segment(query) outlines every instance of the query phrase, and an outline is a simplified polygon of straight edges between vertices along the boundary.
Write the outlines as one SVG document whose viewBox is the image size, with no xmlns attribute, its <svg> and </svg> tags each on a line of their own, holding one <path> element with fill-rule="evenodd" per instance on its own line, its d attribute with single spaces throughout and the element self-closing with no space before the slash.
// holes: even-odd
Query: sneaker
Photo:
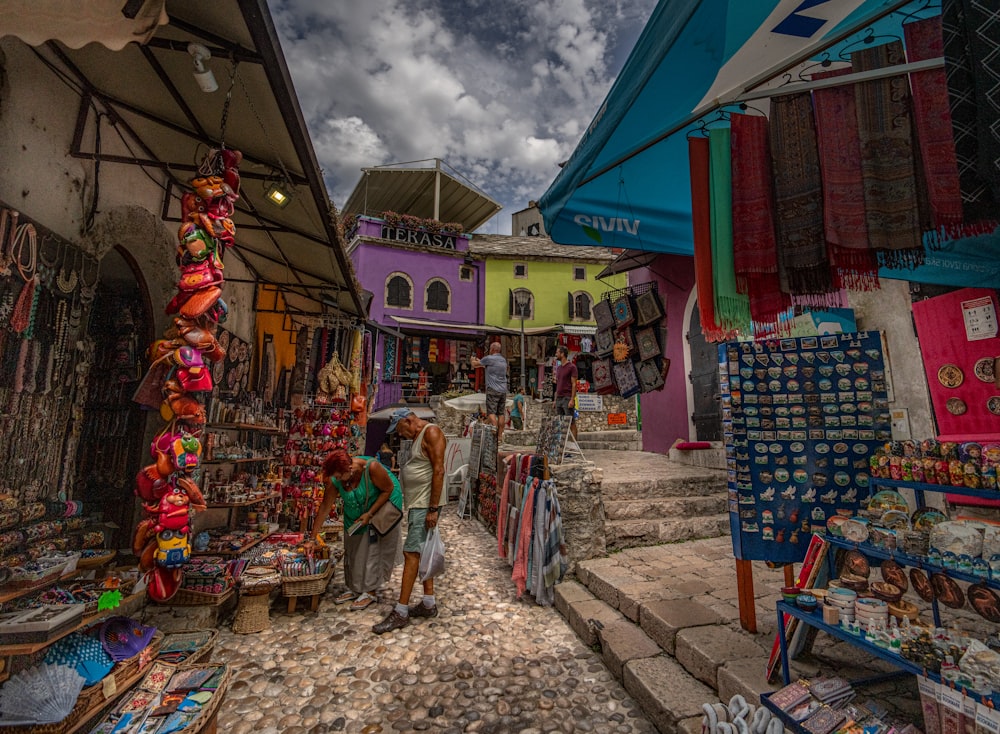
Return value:
<svg viewBox="0 0 1000 734">
<path fill-rule="evenodd" d="M 366 608 L 376 601 L 376 598 L 367 592 L 362 594 L 352 602 L 349 608 L 352 611 L 359 611 Z"/>
<path fill-rule="evenodd" d="M 353 601 L 359 596 L 351 591 L 345 591 L 336 597 L 334 601 L 338 605 Z"/>
<path fill-rule="evenodd" d="M 409 618 L 432 618 L 438 616 L 438 609 L 436 605 L 428 607 L 422 603 L 420 603 L 415 606 L 409 608 Z"/>
<path fill-rule="evenodd" d="M 378 635 L 406 627 L 410 622 L 409 618 L 403 616 L 394 609 L 386 617 L 383 621 L 373 626 L 372 629 L 373 633 Z"/>
</svg>

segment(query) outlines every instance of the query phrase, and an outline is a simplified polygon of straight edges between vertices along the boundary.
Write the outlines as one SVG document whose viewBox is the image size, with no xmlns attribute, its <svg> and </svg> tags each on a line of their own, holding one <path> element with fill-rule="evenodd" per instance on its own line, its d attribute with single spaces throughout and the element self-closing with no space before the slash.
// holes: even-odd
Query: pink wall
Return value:
<svg viewBox="0 0 1000 734">
<path fill-rule="evenodd" d="M 629 285 L 655 281 L 666 306 L 668 334 L 667 356 L 672 362 L 663 391 L 640 394 L 643 447 L 645 451 L 665 454 L 677 439 L 689 440 L 689 415 L 693 408 L 687 404 L 687 377 L 684 362 L 687 328 L 684 318 L 686 306 L 695 282 L 693 258 L 689 256 L 661 255 L 646 268 L 629 271 Z"/>
</svg>

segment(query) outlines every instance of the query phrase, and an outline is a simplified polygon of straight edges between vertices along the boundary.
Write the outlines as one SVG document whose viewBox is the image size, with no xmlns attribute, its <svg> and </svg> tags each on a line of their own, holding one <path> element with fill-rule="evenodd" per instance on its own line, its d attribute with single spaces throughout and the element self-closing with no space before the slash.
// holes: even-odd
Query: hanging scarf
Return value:
<svg viewBox="0 0 1000 734">
<path fill-rule="evenodd" d="M 829 293 L 833 289 L 823 233 L 822 190 L 816 137 L 810 95 L 805 93 L 773 97 L 770 136 L 775 196 L 775 226 L 780 280 L 782 291 L 793 295 Z"/>
<path fill-rule="evenodd" d="M 708 342 L 719 342 L 727 340 L 730 335 L 719 325 L 715 315 L 712 267 L 711 216 L 709 172 L 710 151 L 708 138 L 691 136 L 688 140 L 692 198 L 692 214 L 695 274 L 700 322 L 703 334 Z"/>
<path fill-rule="evenodd" d="M 961 194 L 950 110 L 948 106 L 947 78 L 944 69 L 930 69 L 909 74 L 912 88 L 914 120 L 922 167 L 934 226 L 939 227 L 960 224 L 963 216 Z M 912 62 L 941 57 L 943 53 L 942 23 L 940 15 L 908 23 L 903 26 L 908 61 Z"/>
<path fill-rule="evenodd" d="M 835 287 L 868 291 L 878 288 L 878 263 L 874 252 L 869 245 L 865 206 L 860 144 L 857 120 L 854 84 L 814 90 L 813 97 L 823 195 L 824 233 Z M 814 74 L 812 79 L 822 79 L 852 73 L 851 67 Z"/>
<path fill-rule="evenodd" d="M 728 127 L 709 130 L 710 162 L 710 190 L 713 284 L 716 316 L 722 328 L 732 331 L 742 330 L 749 331 L 750 323 L 749 303 L 746 295 L 739 292 L 736 285 L 733 244 L 733 210 L 731 156 L 731 132 Z"/>
<path fill-rule="evenodd" d="M 881 262 L 912 267 L 922 262 L 924 253 L 922 246 L 909 100 L 909 85 L 905 74 L 892 77 L 856 83 L 856 107 L 862 155 L 862 170 L 869 239 Z M 852 67 L 858 72 L 884 68 L 904 62 L 902 42 L 894 42 L 860 50 L 851 54 Z"/>
<path fill-rule="evenodd" d="M 735 114 L 731 116 L 732 144 L 732 208 L 734 261 L 736 284 L 739 291 L 748 295 L 750 313 L 755 334 L 774 331 L 778 326 L 780 314 L 789 308 L 790 302 L 787 295 L 781 291 L 778 277 L 777 256 L 773 217 L 774 201 L 772 186 L 767 117 L 762 116 Z"/>
</svg>

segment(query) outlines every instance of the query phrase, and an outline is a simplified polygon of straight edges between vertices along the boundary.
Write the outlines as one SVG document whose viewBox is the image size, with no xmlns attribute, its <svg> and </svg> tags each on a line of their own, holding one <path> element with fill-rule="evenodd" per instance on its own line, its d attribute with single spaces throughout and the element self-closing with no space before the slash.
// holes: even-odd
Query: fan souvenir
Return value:
<svg viewBox="0 0 1000 734">
<path fill-rule="evenodd" d="M 44 664 L 20 673 L 9 680 L 0 691 L 0 725 L 26 725 L 56 723 L 62 721 L 71 713 L 84 686 L 84 678 L 69 666 Z"/>
<path fill-rule="evenodd" d="M 129 659 L 145 649 L 156 632 L 156 628 L 143 625 L 136 621 L 126 617 L 112 617 L 103 623 L 99 634 L 101 643 L 110 657 L 116 661 L 121 661 Z"/>
</svg>

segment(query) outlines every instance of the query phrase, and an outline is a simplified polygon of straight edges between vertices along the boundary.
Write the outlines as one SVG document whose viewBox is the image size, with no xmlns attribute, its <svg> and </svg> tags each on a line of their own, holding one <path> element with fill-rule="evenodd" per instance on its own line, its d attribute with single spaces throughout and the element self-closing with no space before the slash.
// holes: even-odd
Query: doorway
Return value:
<svg viewBox="0 0 1000 734">
<path fill-rule="evenodd" d="M 101 274 L 88 325 L 88 335 L 94 344 L 93 364 L 77 456 L 78 495 L 89 507 L 102 508 L 109 548 L 121 548 L 130 545 L 133 518 L 137 500 L 134 494 L 135 477 L 148 453 L 146 443 L 146 411 L 131 399 L 148 366 L 144 351 L 153 339 L 154 329 L 147 288 L 137 265 L 128 252 L 117 246 L 108 252 L 101 261 Z"/>
<path fill-rule="evenodd" d="M 692 422 L 695 428 L 695 439 L 701 441 L 722 441 L 722 421 L 718 359 L 718 345 L 707 342 L 701 330 L 698 303 L 695 301 L 688 324 L 687 337 L 690 352 L 691 368 L 688 376 L 692 391 Z"/>
</svg>

